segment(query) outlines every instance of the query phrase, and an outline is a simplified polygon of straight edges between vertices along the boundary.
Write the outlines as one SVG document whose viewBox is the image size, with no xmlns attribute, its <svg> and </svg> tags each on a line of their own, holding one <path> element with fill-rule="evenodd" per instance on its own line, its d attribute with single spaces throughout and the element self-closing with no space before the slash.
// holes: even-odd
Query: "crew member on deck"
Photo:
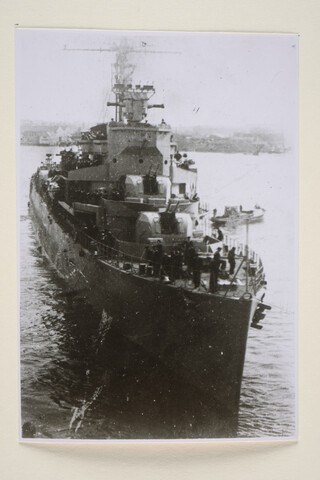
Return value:
<svg viewBox="0 0 320 480">
<path fill-rule="evenodd" d="M 230 275 L 233 275 L 234 273 L 236 263 L 235 260 L 235 247 L 232 247 L 228 254 L 228 259 L 230 267 L 230 272 L 229 270 Z"/>
<path fill-rule="evenodd" d="M 201 276 L 201 268 L 202 264 L 201 259 L 198 255 L 196 251 L 193 257 L 192 266 L 193 277 L 194 287 L 196 289 L 200 286 Z"/>
<path fill-rule="evenodd" d="M 189 272 L 193 271 L 192 270 L 193 259 L 195 255 L 195 249 L 192 241 L 190 241 L 190 237 L 189 236 L 185 245 L 185 249 L 184 260 Z"/>
<path fill-rule="evenodd" d="M 219 227 L 217 231 L 217 236 L 219 241 L 223 241 L 224 237 L 223 233 Z"/>
<path fill-rule="evenodd" d="M 171 257 L 172 259 L 172 274 L 173 280 L 178 279 L 180 279 L 182 274 L 182 265 L 183 261 L 182 254 L 179 249 L 178 247 L 174 247 Z"/>
<path fill-rule="evenodd" d="M 154 267 L 154 276 L 159 277 L 163 259 L 163 248 L 162 244 L 160 240 L 158 240 L 157 243 L 156 248 L 155 246 L 153 255 Z"/>
<path fill-rule="evenodd" d="M 218 278 L 219 274 L 220 266 L 222 262 L 220 252 L 222 250 L 220 246 L 215 253 L 213 258 L 210 263 L 210 282 L 209 291 L 212 293 L 216 291 L 217 290 L 218 282 Z"/>
</svg>

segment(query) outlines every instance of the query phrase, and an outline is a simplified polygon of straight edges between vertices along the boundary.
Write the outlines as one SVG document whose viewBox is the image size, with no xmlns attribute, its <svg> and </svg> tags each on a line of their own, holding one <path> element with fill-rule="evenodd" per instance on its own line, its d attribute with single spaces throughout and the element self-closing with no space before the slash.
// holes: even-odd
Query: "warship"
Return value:
<svg viewBox="0 0 320 480">
<path fill-rule="evenodd" d="M 217 239 L 213 236 L 208 206 L 200 203 L 197 187 L 197 170 L 187 154 L 180 154 L 169 125 L 163 120 L 157 126 L 148 122 L 148 111 L 152 108 L 164 108 L 163 104 L 149 103 L 156 91 L 153 85 L 133 84 L 132 67 L 128 61 L 129 50 L 119 48 L 116 54 L 112 88 L 114 100 L 106 105 L 114 110 L 114 116 L 110 122 L 96 125 L 81 134 L 77 150 L 65 149 L 60 152 L 60 163 L 50 153 L 32 177 L 30 185 L 30 213 L 42 250 L 65 280 L 68 290 L 84 297 L 97 309 L 108 314 L 112 320 L 112 328 L 172 370 L 204 398 L 213 409 L 236 426 L 249 326 L 261 329 L 260 323 L 269 307 L 264 301 L 266 282 L 261 258 L 245 244 L 238 243 L 232 238 Z M 229 251 L 233 252 L 233 266 L 228 266 Z"/>
</svg>

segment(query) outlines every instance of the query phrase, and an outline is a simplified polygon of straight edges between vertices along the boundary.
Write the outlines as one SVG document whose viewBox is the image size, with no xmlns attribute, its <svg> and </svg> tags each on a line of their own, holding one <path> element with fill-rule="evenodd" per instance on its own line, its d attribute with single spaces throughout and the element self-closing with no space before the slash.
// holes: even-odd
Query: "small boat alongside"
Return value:
<svg viewBox="0 0 320 480">
<path fill-rule="evenodd" d="M 246 223 L 252 223 L 257 222 L 263 220 L 265 212 L 265 210 L 256 204 L 253 209 L 249 210 L 243 210 L 242 205 L 239 206 L 225 206 L 224 214 L 220 216 L 216 215 L 216 210 L 213 211 L 213 216 L 211 219 L 213 226 L 221 226 L 237 224 Z"/>
</svg>

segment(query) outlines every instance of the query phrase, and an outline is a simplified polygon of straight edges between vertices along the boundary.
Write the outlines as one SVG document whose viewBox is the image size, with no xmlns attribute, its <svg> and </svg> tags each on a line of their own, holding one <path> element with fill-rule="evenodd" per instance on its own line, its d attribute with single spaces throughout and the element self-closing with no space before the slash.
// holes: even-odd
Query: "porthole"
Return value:
<svg viewBox="0 0 320 480">
<path fill-rule="evenodd" d="M 117 163 L 117 159 L 115 158 L 113 158 L 113 163 Z"/>
<path fill-rule="evenodd" d="M 168 160 L 165 160 L 164 163 L 166 166 L 168 164 Z"/>
<path fill-rule="evenodd" d="M 139 160 L 140 165 L 141 164 L 143 163 L 143 159 L 141 157 Z"/>
</svg>

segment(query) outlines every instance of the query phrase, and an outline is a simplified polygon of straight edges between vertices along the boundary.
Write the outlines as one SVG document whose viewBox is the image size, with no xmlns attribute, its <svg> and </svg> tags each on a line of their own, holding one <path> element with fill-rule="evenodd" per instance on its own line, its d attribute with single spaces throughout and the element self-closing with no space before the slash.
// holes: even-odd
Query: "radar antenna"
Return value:
<svg viewBox="0 0 320 480">
<path fill-rule="evenodd" d="M 112 90 L 115 95 L 115 102 L 108 102 L 106 106 L 111 106 L 115 107 L 115 122 L 122 122 L 124 118 L 130 123 L 134 123 L 141 122 L 147 115 L 147 110 L 151 108 L 164 108 L 164 104 L 158 104 L 148 105 L 148 102 L 155 92 L 153 85 L 140 85 L 132 86 L 132 80 L 136 65 L 129 62 L 129 55 L 132 54 L 180 54 L 181 52 L 175 51 L 149 50 L 147 42 L 142 42 L 140 47 L 130 45 L 125 38 L 120 43 L 113 43 L 110 47 L 104 48 L 69 48 L 65 45 L 63 50 L 70 51 L 107 52 L 115 52 L 116 56 L 115 63 L 112 64 L 113 69 L 112 76 Z"/>
<path fill-rule="evenodd" d="M 116 60 L 113 66 L 114 68 L 113 83 L 122 83 L 126 84 L 132 82 L 132 76 L 137 65 L 129 64 L 128 57 L 131 54 L 181 54 L 181 52 L 177 51 L 152 50 L 148 49 L 148 44 L 142 41 L 140 46 L 130 46 L 127 40 L 123 39 L 120 43 L 113 43 L 110 47 L 104 48 L 70 48 L 64 45 L 64 51 L 77 51 L 98 52 L 102 53 L 107 52 L 116 52 Z"/>
</svg>

